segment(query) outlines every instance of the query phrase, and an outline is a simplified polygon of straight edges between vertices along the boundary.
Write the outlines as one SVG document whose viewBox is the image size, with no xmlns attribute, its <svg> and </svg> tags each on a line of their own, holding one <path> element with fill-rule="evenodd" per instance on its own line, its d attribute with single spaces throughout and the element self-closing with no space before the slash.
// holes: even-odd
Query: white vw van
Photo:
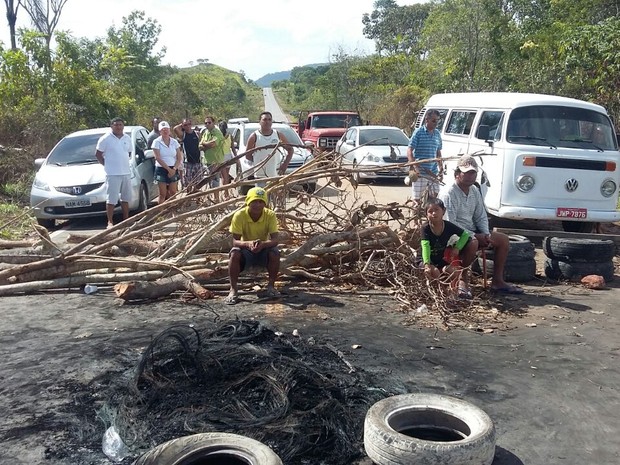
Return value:
<svg viewBox="0 0 620 465">
<path fill-rule="evenodd" d="M 488 212 L 494 216 L 515 219 L 547 219 L 562 220 L 565 231 L 590 232 L 594 222 L 614 222 L 620 220 L 620 213 L 617 209 L 620 179 L 620 154 L 613 125 L 605 109 L 598 105 L 574 99 L 546 95 L 514 93 L 455 93 L 433 95 L 419 114 L 415 126 L 422 126 L 427 111 L 433 109 L 439 111 L 441 119 L 437 127 L 441 132 L 443 144 L 442 152 L 447 170 L 446 182 L 452 182 L 457 157 L 466 154 L 477 156 L 481 168 L 478 179 Z"/>
</svg>

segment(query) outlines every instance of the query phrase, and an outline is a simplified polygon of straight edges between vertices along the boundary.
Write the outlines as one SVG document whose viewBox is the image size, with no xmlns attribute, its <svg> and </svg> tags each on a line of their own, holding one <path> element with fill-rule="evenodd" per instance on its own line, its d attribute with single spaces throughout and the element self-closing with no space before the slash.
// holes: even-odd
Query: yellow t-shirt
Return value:
<svg viewBox="0 0 620 465">
<path fill-rule="evenodd" d="M 249 207 L 246 207 L 234 213 L 229 230 L 233 234 L 237 234 L 241 235 L 241 240 L 247 241 L 260 240 L 269 240 L 270 234 L 278 232 L 278 224 L 275 212 L 269 209 L 265 208 L 257 222 L 253 221 L 249 214 Z"/>
</svg>

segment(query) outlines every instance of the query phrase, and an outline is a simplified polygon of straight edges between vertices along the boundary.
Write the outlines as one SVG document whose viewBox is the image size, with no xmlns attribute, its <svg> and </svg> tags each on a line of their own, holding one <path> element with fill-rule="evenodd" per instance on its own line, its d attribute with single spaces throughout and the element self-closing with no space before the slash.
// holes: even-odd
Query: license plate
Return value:
<svg viewBox="0 0 620 465">
<path fill-rule="evenodd" d="M 587 218 L 587 208 L 563 208 L 561 207 L 556 209 L 556 216 L 560 218 L 583 219 Z"/>
<path fill-rule="evenodd" d="M 68 208 L 73 208 L 86 207 L 91 206 L 91 200 L 89 199 L 81 199 L 77 200 L 69 200 L 65 201 L 65 207 Z"/>
</svg>

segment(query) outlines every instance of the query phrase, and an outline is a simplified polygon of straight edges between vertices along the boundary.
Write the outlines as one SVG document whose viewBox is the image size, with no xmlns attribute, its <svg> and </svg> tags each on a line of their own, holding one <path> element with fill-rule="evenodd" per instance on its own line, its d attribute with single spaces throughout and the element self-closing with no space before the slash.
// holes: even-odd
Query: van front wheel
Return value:
<svg viewBox="0 0 620 465">
<path fill-rule="evenodd" d="M 588 222 L 566 221 L 562 221 L 562 226 L 564 231 L 567 232 L 589 233 L 593 232 L 594 226 L 594 222 Z"/>
</svg>

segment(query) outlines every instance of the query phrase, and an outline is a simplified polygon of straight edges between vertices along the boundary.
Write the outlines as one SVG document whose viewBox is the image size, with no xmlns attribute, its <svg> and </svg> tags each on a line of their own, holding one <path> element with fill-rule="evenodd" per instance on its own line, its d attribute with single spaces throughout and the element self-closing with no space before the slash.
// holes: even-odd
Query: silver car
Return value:
<svg viewBox="0 0 620 465">
<path fill-rule="evenodd" d="M 373 170 L 353 171 L 353 177 L 359 183 L 371 179 L 385 179 L 394 178 L 403 179 L 409 173 L 406 169 L 395 167 L 396 164 L 407 162 L 407 148 L 410 140 L 401 129 L 391 126 L 357 126 L 348 129 L 336 145 L 336 152 L 342 156 L 343 163 L 364 169 L 369 168 L 377 168 Z"/>
<path fill-rule="evenodd" d="M 112 129 L 108 127 L 74 132 L 63 138 L 52 150 L 46 158 L 35 159 L 35 165 L 38 169 L 31 189 L 30 204 L 38 223 L 46 227 L 53 227 L 56 220 L 97 216 L 105 216 L 106 208 L 106 177 L 104 168 L 97 160 L 95 156 L 97 140 Z M 154 156 L 152 150 L 146 148 L 148 131 L 143 126 L 125 126 L 124 131 L 132 140 L 133 151 L 130 159 L 132 194 L 132 199 L 129 205 L 130 210 L 144 211 L 150 201 L 157 197 L 158 192 L 154 182 Z"/>
</svg>

